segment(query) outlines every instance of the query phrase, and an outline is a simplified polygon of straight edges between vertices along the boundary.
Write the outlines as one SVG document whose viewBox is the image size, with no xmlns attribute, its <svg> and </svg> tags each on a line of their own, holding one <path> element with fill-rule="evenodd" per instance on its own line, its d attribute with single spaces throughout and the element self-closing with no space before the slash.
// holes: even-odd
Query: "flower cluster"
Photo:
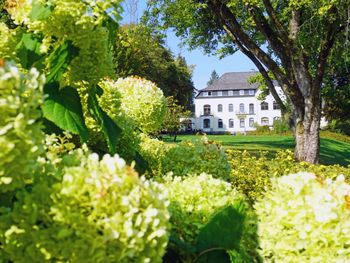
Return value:
<svg viewBox="0 0 350 263">
<path fill-rule="evenodd" d="M 171 214 L 172 234 L 178 238 L 188 243 L 193 245 L 200 230 L 208 221 L 213 214 L 218 209 L 230 204 L 233 204 L 242 199 L 242 196 L 235 191 L 230 184 L 219 179 L 215 179 L 210 175 L 204 174 L 197 176 L 191 175 L 184 177 L 173 177 L 170 175 L 164 178 L 165 182 L 163 183 L 169 192 L 170 205 L 169 210 Z"/>
<path fill-rule="evenodd" d="M 0 216 L 1 228 L 0 240 L 3 245 L 0 259 L 10 260 L 16 262 L 92 262 L 161 262 L 168 240 L 169 218 L 167 192 L 162 185 L 148 181 L 136 173 L 133 168 L 126 165 L 124 160 L 116 156 L 105 155 L 101 161 L 96 154 L 90 154 L 82 149 L 78 149 L 72 155 L 81 162 L 75 165 L 66 165 L 56 183 L 52 184 L 52 178 L 46 175 L 34 185 L 31 191 L 22 191 L 10 216 Z"/>
<path fill-rule="evenodd" d="M 285 176 L 272 180 L 272 189 L 266 193 L 264 198 L 257 202 L 255 206 L 259 219 L 259 229 L 260 243 L 263 257 L 269 262 L 345 262 L 350 256 L 350 208 L 349 204 L 350 192 L 350 186 L 344 180 L 344 176 L 339 176 L 334 182 L 329 179 L 323 180 L 310 173 L 298 173 Z"/>
<path fill-rule="evenodd" d="M 17 24 L 23 24 L 27 27 L 28 31 L 44 37 L 40 49 L 41 53 L 47 53 L 59 46 L 68 41 L 72 43 L 75 47 L 79 48 L 79 54 L 73 59 L 65 76 L 65 80 L 69 85 L 88 84 L 96 84 L 103 77 L 111 75 L 113 71 L 112 55 L 108 41 L 108 29 L 102 24 L 107 19 L 111 19 L 110 16 L 115 15 L 119 12 L 119 1 L 112 0 L 82 1 L 60 0 L 25 0 L 8 8 L 11 15 Z M 101 8 L 109 8 L 110 14 L 106 10 Z"/>
<path fill-rule="evenodd" d="M 130 77 L 123 79 L 119 79 L 115 82 L 111 84 L 121 93 L 121 110 L 123 115 L 132 119 L 135 125 L 145 133 L 151 133 L 159 129 L 163 121 L 165 110 L 166 101 L 162 91 L 152 82 L 138 77 Z"/>
<path fill-rule="evenodd" d="M 39 75 L 38 71 L 34 69 L 30 70 L 27 74 L 21 74 L 16 66 L 10 63 L 6 63 L 3 68 L 0 65 L 0 113 L 1 111 L 0 125 L 0 192 L 4 192 L 22 187 L 26 184 L 31 182 L 33 174 L 37 167 L 37 159 L 43 152 L 43 147 L 44 135 L 41 130 L 41 126 L 38 120 L 40 116 L 39 108 L 43 101 L 43 95 L 42 91 L 44 80 L 43 76 Z"/>
</svg>

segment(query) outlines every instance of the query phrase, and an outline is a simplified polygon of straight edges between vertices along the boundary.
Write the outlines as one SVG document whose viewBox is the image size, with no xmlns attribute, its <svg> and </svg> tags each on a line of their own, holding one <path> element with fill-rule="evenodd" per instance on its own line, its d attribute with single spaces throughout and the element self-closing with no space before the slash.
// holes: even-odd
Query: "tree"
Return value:
<svg viewBox="0 0 350 263">
<path fill-rule="evenodd" d="M 127 25 L 120 28 L 117 35 L 116 44 L 116 49 L 114 56 L 116 67 L 116 73 L 118 77 L 125 77 L 135 75 L 145 78 L 157 84 L 162 90 L 166 96 L 173 96 L 179 103 L 189 109 L 191 107 L 194 88 L 192 80 L 192 68 L 188 66 L 184 58 L 180 56 L 174 58 L 173 54 L 166 48 L 160 35 L 153 34 L 149 29 L 142 25 Z"/>
<path fill-rule="evenodd" d="M 210 77 L 209 81 L 207 82 L 207 86 L 208 86 L 212 85 L 215 80 L 219 79 L 219 76 L 215 70 L 213 70 Z"/>
<path fill-rule="evenodd" d="M 280 86 L 291 103 L 295 128 L 295 139 L 296 143 L 295 154 L 296 159 L 313 163 L 317 163 L 319 159 L 320 140 L 319 135 L 321 112 L 321 88 L 325 72 L 327 68 L 327 60 L 334 45 L 342 51 L 342 46 L 336 44 L 344 40 L 344 32 L 347 27 L 347 13 L 349 0 L 335 0 L 330 2 L 326 0 L 293 0 L 289 1 L 281 0 L 247 0 L 243 1 L 223 0 L 209 0 L 205 1 L 183 0 L 172 1 L 168 0 L 149 1 L 150 11 L 146 14 L 149 19 L 149 24 L 156 24 L 166 27 L 173 27 L 177 35 L 182 37 L 191 48 L 202 47 L 207 53 L 231 54 L 238 50 L 243 53 L 255 64 L 274 98 L 282 110 L 286 112 L 286 106 L 276 92 L 270 73 Z"/>
<path fill-rule="evenodd" d="M 179 105 L 177 101 L 171 96 L 167 98 L 167 105 L 165 113 L 165 117 L 163 122 L 162 129 L 163 130 L 167 131 L 169 134 L 174 136 L 174 143 L 176 140 L 177 134 L 181 127 L 181 122 L 180 118 L 187 118 L 191 115 L 190 111 L 186 111 L 184 107 L 181 105 Z"/>
</svg>

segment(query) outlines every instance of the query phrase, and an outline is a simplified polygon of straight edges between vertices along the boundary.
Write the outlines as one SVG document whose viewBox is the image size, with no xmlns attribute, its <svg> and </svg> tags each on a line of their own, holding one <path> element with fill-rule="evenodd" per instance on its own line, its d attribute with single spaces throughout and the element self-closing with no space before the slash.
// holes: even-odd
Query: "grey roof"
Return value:
<svg viewBox="0 0 350 263">
<path fill-rule="evenodd" d="M 249 72 L 229 72 L 224 74 L 218 79 L 214 81 L 212 85 L 209 86 L 202 90 L 200 91 L 205 91 L 226 90 L 233 90 L 252 89 L 257 89 L 259 85 L 257 84 L 259 83 L 253 83 L 251 84 L 248 82 L 249 78 L 257 74 L 259 72 L 253 71 Z"/>
</svg>

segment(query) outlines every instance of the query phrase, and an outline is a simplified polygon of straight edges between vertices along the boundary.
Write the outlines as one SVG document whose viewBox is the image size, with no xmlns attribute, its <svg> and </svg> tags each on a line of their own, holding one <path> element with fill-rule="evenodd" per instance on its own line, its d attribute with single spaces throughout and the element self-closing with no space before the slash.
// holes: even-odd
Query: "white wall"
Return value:
<svg viewBox="0 0 350 263">
<path fill-rule="evenodd" d="M 220 131 L 241 132 L 255 130 L 255 128 L 249 126 L 249 119 L 253 118 L 254 122 L 262 126 L 261 120 L 263 117 L 267 117 L 269 122 L 269 126 L 272 126 L 274 117 L 281 117 L 281 113 L 280 110 L 273 110 L 273 99 L 272 95 L 268 95 L 264 101 L 268 103 L 269 109 L 267 110 L 261 110 L 261 102 L 257 98 L 259 91 L 253 96 L 227 97 L 197 97 L 195 100 L 195 114 L 197 119 L 195 128 L 198 130 L 211 131 L 217 132 Z M 211 106 L 211 116 L 203 116 L 204 114 L 203 106 L 207 104 Z M 203 128 L 203 120 L 207 118 L 210 119 L 210 130 Z M 254 104 L 254 114 L 249 114 L 249 104 Z M 218 120 L 222 118 L 223 124 L 223 128 L 218 128 Z M 229 128 L 229 119 L 233 119 L 234 124 L 233 128 Z M 240 104 L 244 104 L 244 114 L 240 114 Z M 233 112 L 229 112 L 229 104 L 233 103 Z M 222 103 L 222 112 L 218 112 L 218 105 Z M 244 119 L 244 127 L 241 127 L 240 123 L 240 119 Z M 278 92 L 281 93 L 281 89 L 277 87 Z"/>
</svg>

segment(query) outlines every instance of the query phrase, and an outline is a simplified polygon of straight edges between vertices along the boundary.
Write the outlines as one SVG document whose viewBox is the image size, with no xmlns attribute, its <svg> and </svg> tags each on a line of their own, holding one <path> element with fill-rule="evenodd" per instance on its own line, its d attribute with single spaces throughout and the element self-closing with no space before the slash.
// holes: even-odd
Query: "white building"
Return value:
<svg viewBox="0 0 350 263">
<path fill-rule="evenodd" d="M 256 83 L 252 84 L 248 82 L 249 78 L 258 72 L 230 72 L 223 75 L 211 85 L 200 91 L 195 98 L 195 113 L 196 117 L 192 120 L 194 129 L 206 132 L 242 132 L 255 130 L 255 124 L 272 126 L 275 119 L 280 119 L 281 113 L 279 106 L 274 100 L 272 95 L 268 95 L 264 101 L 258 100 L 258 96 L 260 92 Z M 283 97 L 284 96 L 280 88 L 276 87 L 277 92 Z"/>
</svg>

